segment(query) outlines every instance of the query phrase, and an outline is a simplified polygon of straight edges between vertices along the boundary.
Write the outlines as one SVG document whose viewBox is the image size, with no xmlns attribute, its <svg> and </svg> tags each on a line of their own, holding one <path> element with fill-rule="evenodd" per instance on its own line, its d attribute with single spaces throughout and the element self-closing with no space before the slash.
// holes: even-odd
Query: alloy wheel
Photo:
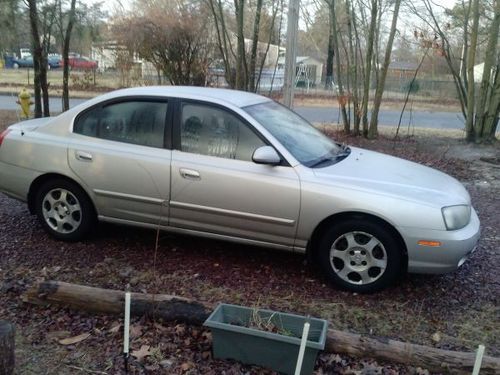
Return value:
<svg viewBox="0 0 500 375">
<path fill-rule="evenodd" d="M 42 203 L 42 210 L 43 216 L 47 224 L 55 231 L 62 234 L 66 234 L 71 233 L 78 229 L 82 221 L 82 211 L 80 203 L 73 193 L 68 190 L 61 188 L 57 188 L 49 191 L 44 197 Z"/>
<path fill-rule="evenodd" d="M 330 249 L 330 264 L 335 273 L 343 280 L 351 284 L 362 285 L 373 283 L 383 275 L 387 267 L 387 253 L 381 241 L 371 234 L 359 231 L 351 231 L 343 234 L 336 239 Z"/>
</svg>

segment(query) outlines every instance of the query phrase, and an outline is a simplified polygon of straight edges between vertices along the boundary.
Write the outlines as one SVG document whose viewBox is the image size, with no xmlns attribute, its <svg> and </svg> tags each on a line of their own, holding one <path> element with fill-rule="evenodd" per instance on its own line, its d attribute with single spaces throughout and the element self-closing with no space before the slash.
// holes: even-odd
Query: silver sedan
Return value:
<svg viewBox="0 0 500 375">
<path fill-rule="evenodd" d="M 466 189 L 451 176 L 421 165 L 367 150 L 339 145 L 317 130 L 298 115 L 270 99 L 246 92 L 194 87 L 148 87 L 115 91 L 84 103 L 56 117 L 31 120 L 12 125 L 0 135 L 0 191 L 26 202 L 47 232 L 57 239 L 68 241 L 83 240 L 95 226 L 96 220 L 152 228 L 292 251 L 307 254 L 320 265 L 330 279 L 341 287 L 358 292 L 376 291 L 394 282 L 403 272 L 442 273 L 456 270 L 473 250 L 479 238 L 480 225 Z"/>
</svg>

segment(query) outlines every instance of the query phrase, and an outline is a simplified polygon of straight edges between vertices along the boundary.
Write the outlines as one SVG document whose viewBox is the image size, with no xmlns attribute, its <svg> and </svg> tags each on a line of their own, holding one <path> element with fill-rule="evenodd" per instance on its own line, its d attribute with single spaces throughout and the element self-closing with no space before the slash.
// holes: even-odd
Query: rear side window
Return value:
<svg viewBox="0 0 500 375">
<path fill-rule="evenodd" d="M 101 108 L 96 108 L 86 112 L 77 118 L 74 127 L 74 132 L 80 134 L 108 140 L 160 148 L 164 146 L 165 127 L 168 107 L 168 103 L 164 102 L 148 101 L 139 100 L 141 101 L 130 101 L 111 104 Z"/>
</svg>

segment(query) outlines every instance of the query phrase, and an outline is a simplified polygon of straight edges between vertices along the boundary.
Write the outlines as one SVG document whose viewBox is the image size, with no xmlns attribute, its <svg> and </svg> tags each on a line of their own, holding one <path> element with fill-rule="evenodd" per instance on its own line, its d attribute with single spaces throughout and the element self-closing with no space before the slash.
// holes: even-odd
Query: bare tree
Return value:
<svg viewBox="0 0 500 375">
<path fill-rule="evenodd" d="M 472 10 L 473 14 L 471 32 L 471 42 L 468 55 L 467 64 L 467 77 L 469 84 L 467 90 L 467 102 L 466 125 L 466 139 L 471 142 L 474 138 L 474 122 L 475 92 L 474 67 L 476 59 L 475 60 L 477 45 L 479 21 L 479 0 L 471 0 L 472 4 Z"/>
<path fill-rule="evenodd" d="M 27 6 L 29 7 L 29 15 L 31 32 L 33 60 L 35 73 L 34 80 L 34 114 L 35 118 L 42 117 L 42 112 L 43 108 L 42 105 L 40 77 L 40 68 L 42 57 L 42 48 L 40 42 L 40 38 L 38 28 L 38 12 L 37 5 L 35 0 L 28 0 Z"/>
<path fill-rule="evenodd" d="M 260 76 L 275 30 L 275 24 L 277 13 L 281 7 L 280 2 L 257 0 L 255 4 L 255 9 L 250 8 L 251 2 L 247 0 L 233 0 L 233 2 L 222 0 L 205 0 L 211 12 L 217 43 L 217 48 L 224 67 L 226 80 L 231 88 L 236 88 L 242 90 L 256 91 Z M 246 46 L 246 30 L 249 23 L 252 30 L 250 38 L 250 53 L 248 54 Z M 267 43 L 262 53 L 258 52 L 259 43 Z M 271 20 L 267 24 L 263 24 L 261 18 L 265 15 Z M 267 41 L 261 42 L 262 35 L 267 35 Z M 257 71 L 257 66 L 261 67 Z"/>
<path fill-rule="evenodd" d="M 500 80 L 499 76 L 500 62 L 497 57 L 496 69 L 494 69 L 495 63 L 495 54 L 498 44 L 500 29 L 500 0 L 496 0 L 493 17 L 491 24 L 484 62 L 480 91 L 475 118 L 475 139 L 478 140 L 486 139 L 490 140 L 494 135 L 498 120 L 500 101 Z M 494 77 L 492 78 L 494 72 Z"/>
<path fill-rule="evenodd" d="M 168 78 L 171 84 L 182 85 L 205 85 L 207 76 L 209 61 L 209 36 L 206 31 L 207 25 L 205 11 L 187 2 L 179 1 L 176 7 L 171 7 L 167 1 L 151 3 L 141 1 L 133 11 L 127 16 L 116 20 L 113 29 L 114 38 L 121 44 L 127 47 L 127 51 L 120 51 L 120 58 L 124 61 L 132 61 L 135 52 L 142 58 L 150 62 Z"/>
<path fill-rule="evenodd" d="M 58 14 L 57 25 L 61 36 L 62 44 L 63 75 L 62 105 L 62 110 L 65 111 L 69 109 L 69 54 L 71 38 L 76 16 L 76 0 L 70 0 L 70 6 L 67 12 L 63 10 L 63 0 L 57 0 L 58 4 Z"/>
<path fill-rule="evenodd" d="M 339 32 L 337 22 L 336 5 L 335 0 L 325 0 L 328 5 L 329 10 L 330 34 L 328 48 L 328 55 L 329 59 L 333 48 L 333 54 L 335 57 L 337 74 L 336 81 L 339 103 L 345 133 L 350 133 L 350 123 L 348 119 L 346 107 L 347 103 L 346 97 L 344 89 L 342 67 L 340 55 L 340 45 L 341 39 L 339 36 Z"/>
<path fill-rule="evenodd" d="M 494 140 L 500 109 L 500 85 L 498 73 L 500 69 L 498 38 L 500 22 L 500 0 L 485 1 L 473 0 L 467 2 L 463 0 L 458 9 L 457 27 L 450 21 L 450 17 L 454 12 L 450 11 L 440 14 L 436 13 L 436 4 L 430 0 L 421 0 L 423 9 L 414 4 L 409 4 L 410 11 L 421 19 L 424 24 L 435 34 L 436 42 L 440 44 L 443 56 L 454 81 L 465 122 L 466 138 L 469 142 L 490 142 Z M 479 91 L 475 85 L 474 68 L 478 62 L 479 36 L 482 32 L 487 34 L 485 47 L 483 73 Z M 457 49 L 452 37 L 458 27 L 460 35 L 458 39 L 461 45 L 461 57 L 457 57 L 453 51 Z M 461 61 L 461 67 L 457 67 L 456 61 Z"/>
<path fill-rule="evenodd" d="M 391 56 L 395 33 L 396 33 L 397 21 L 398 19 L 401 0 L 395 0 L 391 27 L 388 42 L 387 42 L 384 60 L 381 72 L 378 78 L 372 112 L 371 111 L 370 126 L 368 132 L 368 138 L 375 138 L 378 134 L 378 116 L 385 86 L 385 83 L 390 62 L 391 62 Z"/>
<path fill-rule="evenodd" d="M 257 51 L 258 44 L 259 40 L 260 26 L 261 15 L 263 3 L 263 0 L 257 0 L 255 16 L 253 32 L 252 39 L 252 45 L 250 58 L 249 73 L 249 91 L 256 91 L 256 77 L 255 73 L 256 69 Z"/>
<path fill-rule="evenodd" d="M 375 34 L 377 25 L 378 5 L 378 0 L 371 0 L 371 15 L 369 28 L 367 42 L 367 51 L 365 57 L 365 64 L 366 64 L 363 90 L 362 105 L 361 109 L 362 123 L 362 132 L 365 137 L 368 133 L 368 109 L 369 93 L 371 82 L 372 62 L 373 56 L 373 52 L 375 41 Z"/>
</svg>

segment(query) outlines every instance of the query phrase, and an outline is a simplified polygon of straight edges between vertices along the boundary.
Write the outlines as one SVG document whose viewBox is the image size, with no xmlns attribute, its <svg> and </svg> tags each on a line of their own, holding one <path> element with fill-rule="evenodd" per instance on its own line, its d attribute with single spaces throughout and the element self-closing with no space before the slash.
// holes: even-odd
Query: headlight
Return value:
<svg viewBox="0 0 500 375">
<path fill-rule="evenodd" d="M 447 230 L 455 230 L 460 229 L 464 227 L 469 223 L 471 214 L 471 205 L 457 205 L 455 206 L 442 207 L 442 211 L 443 217 Z"/>
</svg>

